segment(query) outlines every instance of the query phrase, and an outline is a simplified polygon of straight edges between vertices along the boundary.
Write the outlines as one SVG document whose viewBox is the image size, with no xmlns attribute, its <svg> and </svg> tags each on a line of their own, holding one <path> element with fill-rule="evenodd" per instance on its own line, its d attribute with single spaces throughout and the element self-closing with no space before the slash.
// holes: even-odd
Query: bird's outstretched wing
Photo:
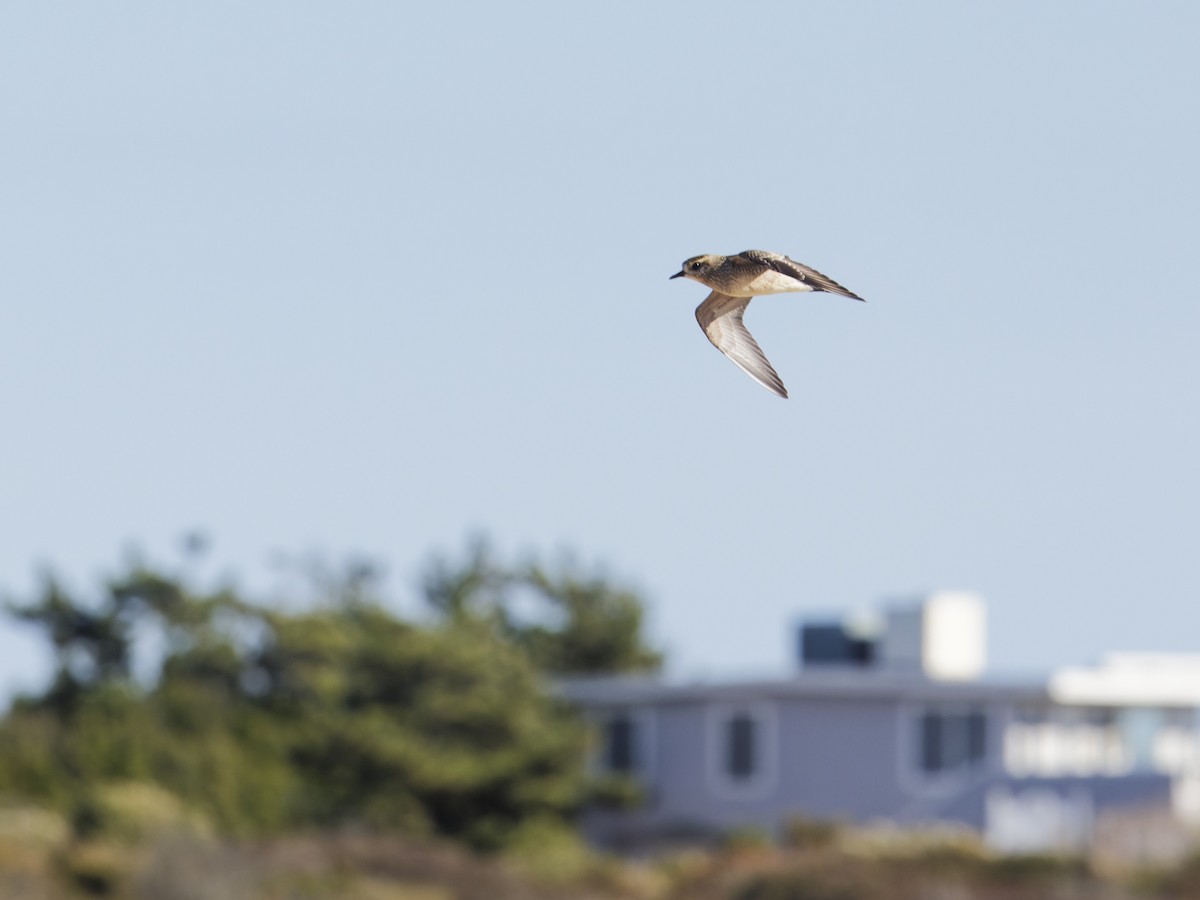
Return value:
<svg viewBox="0 0 1200 900">
<path fill-rule="evenodd" d="M 829 277 L 808 266 L 797 262 L 784 255 L 760 250 L 747 250 L 732 258 L 764 266 L 812 286 L 814 290 L 830 292 L 846 296 L 860 301 L 864 299 L 850 291 Z"/>
<path fill-rule="evenodd" d="M 787 398 L 788 394 L 780 378 L 753 337 L 743 323 L 744 312 L 752 298 L 738 298 L 713 291 L 696 310 L 697 321 L 711 342 L 740 368 L 759 383 L 781 397 Z"/>
</svg>

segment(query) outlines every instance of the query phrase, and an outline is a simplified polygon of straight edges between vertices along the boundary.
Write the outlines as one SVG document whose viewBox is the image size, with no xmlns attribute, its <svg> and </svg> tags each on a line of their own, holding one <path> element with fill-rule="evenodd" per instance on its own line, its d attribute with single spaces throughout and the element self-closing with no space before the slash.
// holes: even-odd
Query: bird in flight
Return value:
<svg viewBox="0 0 1200 900">
<path fill-rule="evenodd" d="M 743 315 L 752 298 L 761 295 L 791 292 L 826 291 L 859 300 L 863 299 L 823 274 L 784 255 L 760 250 L 747 250 L 732 256 L 702 255 L 685 260 L 680 271 L 669 278 L 687 277 L 713 289 L 696 310 L 696 318 L 709 340 L 739 367 L 759 383 L 779 396 L 787 399 L 788 394 L 780 378 L 743 322 Z"/>
</svg>

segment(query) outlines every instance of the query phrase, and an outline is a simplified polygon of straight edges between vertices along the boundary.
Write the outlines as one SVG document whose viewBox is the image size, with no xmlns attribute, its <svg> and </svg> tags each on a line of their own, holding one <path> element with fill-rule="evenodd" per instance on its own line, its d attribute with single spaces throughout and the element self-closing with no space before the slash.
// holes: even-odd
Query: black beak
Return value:
<svg viewBox="0 0 1200 900">
<path fill-rule="evenodd" d="M 669 280 L 685 276 L 685 272 L 682 270 L 677 273 L 669 277 Z"/>
</svg>

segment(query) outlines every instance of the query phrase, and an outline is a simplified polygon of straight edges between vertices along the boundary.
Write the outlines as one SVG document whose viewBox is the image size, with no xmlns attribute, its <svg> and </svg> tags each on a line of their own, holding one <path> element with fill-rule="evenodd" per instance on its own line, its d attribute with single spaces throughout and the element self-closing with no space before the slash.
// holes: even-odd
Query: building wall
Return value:
<svg viewBox="0 0 1200 900">
<path fill-rule="evenodd" d="M 829 680 L 824 693 L 797 693 L 794 684 L 781 683 L 642 694 L 624 688 L 578 700 L 600 724 L 613 715 L 629 716 L 638 726 L 637 776 L 647 788 L 647 803 L 636 812 L 593 811 L 584 823 L 597 843 L 637 850 L 676 836 L 688 841 L 745 826 L 776 830 L 793 817 L 864 821 L 883 818 L 897 823 L 960 822 L 988 835 L 999 848 L 1015 849 L 1014 835 L 1027 835 L 1050 848 L 1089 840 L 1095 817 L 1115 809 L 1168 810 L 1200 818 L 1200 740 L 1195 711 L 1064 707 L 1030 692 L 962 686 L 951 689 L 933 682 L 887 683 L 888 692 L 873 690 L 872 683 Z M 725 724 L 741 715 L 758 724 L 757 766 L 751 778 L 731 778 L 723 769 Z M 1143 737 L 1145 766 L 1138 770 L 1128 731 Z M 1140 722 L 1152 712 L 1157 728 L 1127 729 L 1126 720 Z"/>
<path fill-rule="evenodd" d="M 645 754 L 638 774 L 649 790 L 647 806 L 633 815 L 602 813 L 592 817 L 593 830 L 608 837 L 618 832 L 677 831 L 681 833 L 725 830 L 740 826 L 777 827 L 793 816 L 856 819 L 894 815 L 924 793 L 922 784 L 914 785 L 905 769 L 915 754 L 900 745 L 913 737 L 904 719 L 914 712 L 891 699 L 749 698 L 728 700 L 670 703 L 633 710 L 633 719 L 639 723 L 640 744 Z M 722 771 L 722 726 L 733 715 L 747 714 L 760 728 L 759 771 L 753 779 L 733 780 Z"/>
<path fill-rule="evenodd" d="M 812 700 L 792 701 L 786 705 L 781 734 L 784 759 L 781 768 L 779 815 L 798 813 L 812 817 L 857 819 L 888 813 L 907 801 L 901 759 L 910 760 L 909 748 L 900 746 L 906 731 L 897 702 L 884 700 Z"/>
</svg>

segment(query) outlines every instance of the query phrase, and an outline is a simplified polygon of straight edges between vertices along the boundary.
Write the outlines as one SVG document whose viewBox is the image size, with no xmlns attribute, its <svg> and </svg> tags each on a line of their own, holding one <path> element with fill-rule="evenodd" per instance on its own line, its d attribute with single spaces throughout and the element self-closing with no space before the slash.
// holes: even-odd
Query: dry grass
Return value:
<svg viewBox="0 0 1200 900">
<path fill-rule="evenodd" d="M 906 831 L 888 827 L 856 828 L 802 822 L 790 831 L 783 846 L 742 836 L 713 851 L 692 851 L 653 861 L 624 862 L 590 853 L 573 834 L 549 823 L 530 828 L 504 857 L 480 857 L 458 847 L 403 838 L 350 832 L 289 836 L 271 840 L 230 842 L 216 839 L 206 827 L 156 795 L 120 789 L 101 798 L 106 827 L 84 839 L 74 838 L 60 816 L 29 808 L 0 808 L 0 900 L 74 900 L 101 896 L 116 900 L 605 900 L 1178 900 L 1200 897 L 1200 859 L 1125 876 L 1097 873 L 1082 859 L 1045 856 L 995 857 L 967 832 L 948 830 Z"/>
</svg>

